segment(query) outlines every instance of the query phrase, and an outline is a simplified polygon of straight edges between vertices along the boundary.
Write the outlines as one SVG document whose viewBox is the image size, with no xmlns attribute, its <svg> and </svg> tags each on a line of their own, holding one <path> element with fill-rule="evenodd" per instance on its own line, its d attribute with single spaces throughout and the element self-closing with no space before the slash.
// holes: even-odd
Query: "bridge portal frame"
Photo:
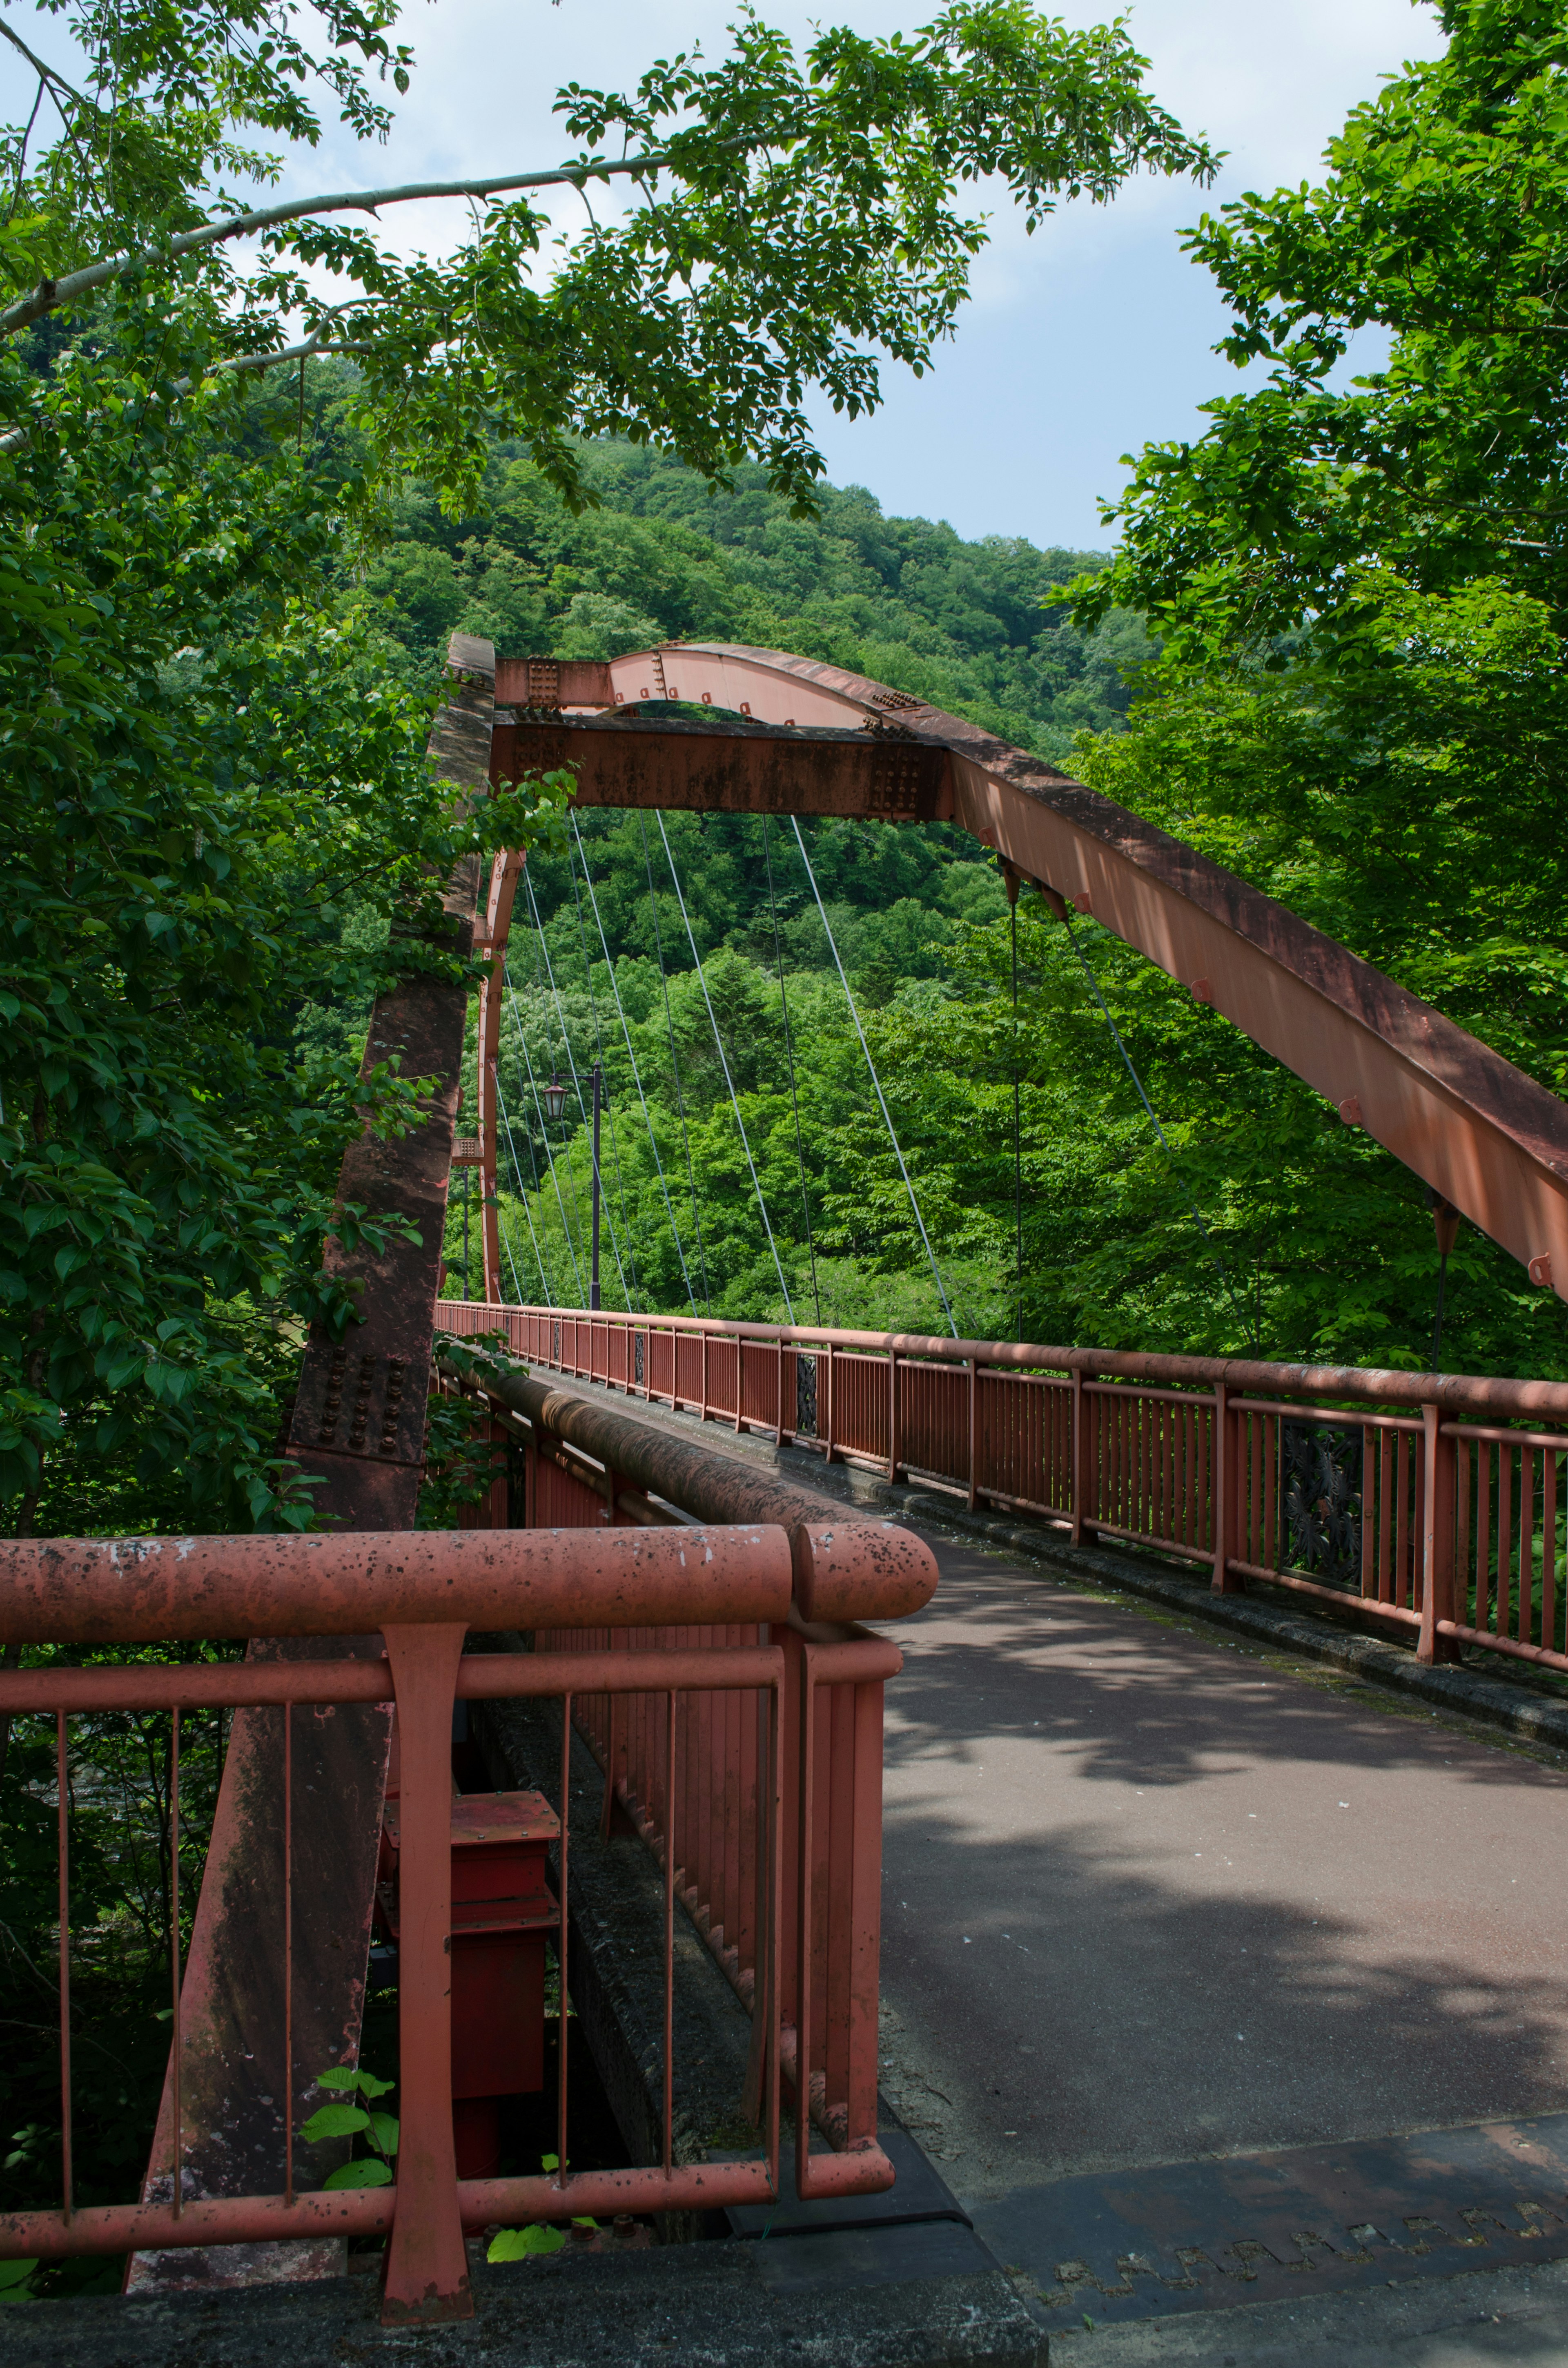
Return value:
<svg viewBox="0 0 1568 2368">
<path fill-rule="evenodd" d="M 968 830 L 1061 916 L 1070 907 L 1103 924 L 1308 1083 L 1350 1125 L 1361 1128 L 1526 1268 L 1531 1281 L 1568 1299 L 1568 1104 L 1387 976 L 1258 890 L 1128 810 L 973 724 L 862 676 L 787 653 L 715 643 L 676 643 L 597 663 L 497 658 L 491 777 L 502 780 L 569 764 L 578 771 L 576 804 L 857 816 L 891 822 L 944 820 Z M 486 1298 L 500 1299 L 494 1094 L 481 1081 Z M 672 703 L 712 712 L 696 718 L 646 713 Z M 505 941 L 495 946 L 492 977 L 501 979 Z"/>
</svg>

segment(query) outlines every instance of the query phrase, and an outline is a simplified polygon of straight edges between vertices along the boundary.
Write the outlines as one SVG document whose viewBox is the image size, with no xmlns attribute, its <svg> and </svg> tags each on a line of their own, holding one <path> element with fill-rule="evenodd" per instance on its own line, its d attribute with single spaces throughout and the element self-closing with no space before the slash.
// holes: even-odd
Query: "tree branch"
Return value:
<svg viewBox="0 0 1568 2368">
<path fill-rule="evenodd" d="M 523 189 L 583 185 L 587 179 L 641 176 L 678 162 L 676 152 L 665 150 L 620 161 L 601 160 L 489 179 L 404 184 L 366 191 L 335 193 L 244 212 L 172 237 L 165 247 L 104 259 L 55 280 L 42 280 L 30 293 L 0 313 L 0 335 L 24 328 L 52 310 L 106 284 L 135 267 L 201 251 L 231 239 L 249 236 L 292 221 L 351 210 L 374 213 L 383 207 L 450 197 L 483 199 Z M 718 150 L 755 148 L 769 144 L 766 134 L 743 134 L 714 144 Z"/>
</svg>

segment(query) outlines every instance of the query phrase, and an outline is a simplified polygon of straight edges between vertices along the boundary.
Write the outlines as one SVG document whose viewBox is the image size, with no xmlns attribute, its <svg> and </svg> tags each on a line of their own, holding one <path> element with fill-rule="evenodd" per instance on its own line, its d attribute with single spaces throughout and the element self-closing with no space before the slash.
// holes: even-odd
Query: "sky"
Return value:
<svg viewBox="0 0 1568 2368">
<path fill-rule="evenodd" d="M 1225 324 L 1210 279 L 1180 253 L 1179 231 L 1228 197 L 1316 176 L 1323 149 L 1350 109 L 1409 57 L 1435 55 L 1442 41 L 1432 8 L 1404 0 L 1140 0 L 1128 10 L 1133 41 L 1151 59 L 1149 87 L 1186 127 L 1229 153 L 1220 181 L 1206 194 L 1190 183 L 1139 179 L 1107 208 L 1081 202 L 1058 211 L 1029 239 L 1003 195 L 956 334 L 922 381 L 896 364 L 883 366 L 884 406 L 868 420 L 840 421 L 824 404 L 814 420 L 831 481 L 867 486 L 890 513 L 946 518 L 962 536 L 1023 536 L 1039 544 L 1102 549 L 1110 538 L 1097 506 L 1124 484 L 1123 457 L 1143 443 L 1201 434 L 1200 404 L 1242 382 L 1211 349 Z M 407 0 L 400 36 L 415 45 L 416 72 L 386 148 L 363 148 L 333 124 L 316 154 L 289 163 L 282 187 L 289 193 L 495 173 L 557 163 L 565 148 L 551 104 L 563 83 L 628 87 L 652 60 L 699 42 L 709 57 L 722 55 L 731 0 Z M 847 21 L 866 34 L 913 28 L 936 11 L 903 0 L 841 0 L 833 11 L 763 0 L 763 17 L 803 43 L 815 23 Z M 450 208 L 406 208 L 391 217 L 397 245 L 439 248 L 459 226 Z M 1069 0 L 1059 11 L 1070 24 L 1091 24 L 1114 13 L 1105 0 Z M 1375 367 L 1381 354 L 1370 344 L 1353 350 L 1348 367 Z M 40 49 L 56 55 L 62 40 L 27 28 Z M 22 95 L 0 74 L 0 104 Z"/>
</svg>

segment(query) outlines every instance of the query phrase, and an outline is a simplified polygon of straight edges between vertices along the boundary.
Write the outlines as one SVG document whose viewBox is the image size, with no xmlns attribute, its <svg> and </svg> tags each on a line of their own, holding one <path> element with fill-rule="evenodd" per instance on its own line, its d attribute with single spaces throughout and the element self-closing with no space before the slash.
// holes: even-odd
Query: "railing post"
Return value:
<svg viewBox="0 0 1568 2368">
<path fill-rule="evenodd" d="M 826 1415 L 826 1428 L 824 1440 L 824 1463 L 831 1464 L 834 1453 L 835 1390 L 834 1385 L 834 1344 L 830 1336 L 827 1348 L 825 1387 Z M 822 1378 L 822 1360 L 819 1352 L 818 1363 L 819 1383 Z M 822 1423 L 822 1409 L 819 1404 L 819 1430 Z"/>
<path fill-rule="evenodd" d="M 784 1344 L 781 1329 L 777 1336 L 776 1409 L 777 1413 L 776 1445 L 781 1446 L 784 1435 Z"/>
<path fill-rule="evenodd" d="M 1213 1565 L 1211 1590 L 1218 1593 L 1244 1592 L 1245 1579 L 1229 1566 L 1237 1557 L 1237 1519 L 1240 1468 L 1240 1417 L 1230 1403 L 1227 1384 L 1221 1383 L 1215 1388 L 1214 1442 L 1211 1469 Z"/>
<path fill-rule="evenodd" d="M 1422 1408 L 1424 1450 L 1422 1547 L 1422 1603 L 1417 1660 L 1428 1664 L 1456 1663 L 1460 1657 L 1459 1640 L 1437 1634 L 1437 1622 L 1454 1620 L 1455 1535 L 1454 1515 L 1455 1441 L 1443 1429 L 1439 1406 L 1426 1402 Z M 1530 1567 L 1528 1553 L 1524 1567 Z M 1521 1525 L 1528 1516 L 1522 1509 Z"/>
<path fill-rule="evenodd" d="M 1095 1454 L 1093 1402 L 1085 1383 L 1088 1376 L 1075 1367 L 1072 1374 L 1072 1450 L 1071 1541 L 1074 1547 L 1083 1543 L 1085 1531 L 1095 1528 L 1094 1516 L 1097 1502 L 1096 1469 Z"/>
<path fill-rule="evenodd" d="M 701 1335 L 700 1405 L 699 1420 L 706 1423 L 709 1408 L 709 1333 L 705 1328 Z"/>
<path fill-rule="evenodd" d="M 976 1508 L 978 1498 L 978 1359 L 972 1356 L 967 1360 L 969 1377 L 968 1404 L 968 1505 L 971 1511 Z"/>
<path fill-rule="evenodd" d="M 455 1687 L 466 1631 L 461 1623 L 389 1627 L 384 1634 L 395 1696 L 401 1770 L 399 1889 L 400 1898 L 400 2131 L 393 2222 L 386 2260 L 381 2315 L 383 2325 L 432 2324 L 472 2317 L 473 2309 L 457 2192 L 451 2082 L 451 1728 Z"/>
<path fill-rule="evenodd" d="M 745 1342 L 743 1335 L 737 1330 L 735 1340 L 736 1352 L 735 1383 L 734 1431 L 739 1436 L 743 1428 Z"/>
<path fill-rule="evenodd" d="M 888 1415 L 889 1435 L 888 1481 L 890 1485 L 896 1483 L 899 1459 L 898 1411 L 898 1385 L 899 1360 L 896 1350 L 889 1350 L 889 1374 L 890 1378 Z"/>
</svg>

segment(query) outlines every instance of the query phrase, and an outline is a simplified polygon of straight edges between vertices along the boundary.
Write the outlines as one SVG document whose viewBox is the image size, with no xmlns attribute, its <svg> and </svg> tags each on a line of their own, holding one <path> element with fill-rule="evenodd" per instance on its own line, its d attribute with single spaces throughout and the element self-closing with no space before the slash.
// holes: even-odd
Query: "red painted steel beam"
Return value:
<svg viewBox="0 0 1568 2368">
<path fill-rule="evenodd" d="M 750 746 L 733 755 L 733 801 L 744 810 L 879 811 L 871 805 L 814 804 L 826 752 L 811 753 L 804 734 L 892 722 L 912 767 L 943 761 L 950 778 L 950 815 L 1057 901 L 1088 913 L 1226 1017 L 1372 1136 L 1559 1294 L 1568 1297 L 1568 1105 L 1433 1008 L 1273 900 L 1150 824 L 972 724 L 867 678 L 800 656 L 736 645 L 694 643 L 629 655 L 574 681 L 575 700 L 610 710 L 644 699 L 704 703 L 790 730 L 767 755 Z M 528 717 L 497 734 L 497 760 L 507 773 L 542 762 L 532 751 L 572 744 L 598 751 L 584 775 L 589 803 L 701 803 L 719 779 L 720 760 L 704 736 L 616 721 L 585 724 Z M 680 749 L 700 790 L 680 791 Z M 617 748 L 627 789 L 614 794 Z M 798 763 L 798 793 L 781 776 Z"/>
<path fill-rule="evenodd" d="M 772 1622 L 788 1619 L 791 1599 L 791 1550 L 782 1528 L 753 1523 L 720 1528 L 428 1531 L 387 1538 L 378 1534 L 0 1542 L 0 1634 L 23 1643 L 361 1635 L 395 1624 L 455 1621 L 481 1630 L 639 1626 Z"/>
<path fill-rule="evenodd" d="M 771 727 L 717 713 L 711 720 L 652 720 L 637 715 L 528 717 L 517 722 L 497 713 L 494 764 L 497 778 L 567 766 L 577 771 L 576 804 L 656 809 L 866 816 L 892 821 L 950 819 L 953 813 L 952 777 L 944 750 L 885 731 Z"/>
<path fill-rule="evenodd" d="M 388 1702 L 394 1698 L 390 1662 L 381 1658 L 76 1669 L 62 1668 L 0 1672 L 0 1712 L 13 1715 L 263 1706 Z M 455 1684 L 456 1700 L 551 1699 L 566 1692 L 711 1691 L 771 1686 L 780 1674 L 777 1647 L 693 1647 L 642 1652 L 603 1651 L 553 1652 L 547 1656 L 465 1654 Z M 862 1656 L 841 1673 L 853 1678 L 897 1674 L 887 1659 L 899 1649 L 879 1638 L 867 1644 L 825 1648 Z"/>
</svg>

